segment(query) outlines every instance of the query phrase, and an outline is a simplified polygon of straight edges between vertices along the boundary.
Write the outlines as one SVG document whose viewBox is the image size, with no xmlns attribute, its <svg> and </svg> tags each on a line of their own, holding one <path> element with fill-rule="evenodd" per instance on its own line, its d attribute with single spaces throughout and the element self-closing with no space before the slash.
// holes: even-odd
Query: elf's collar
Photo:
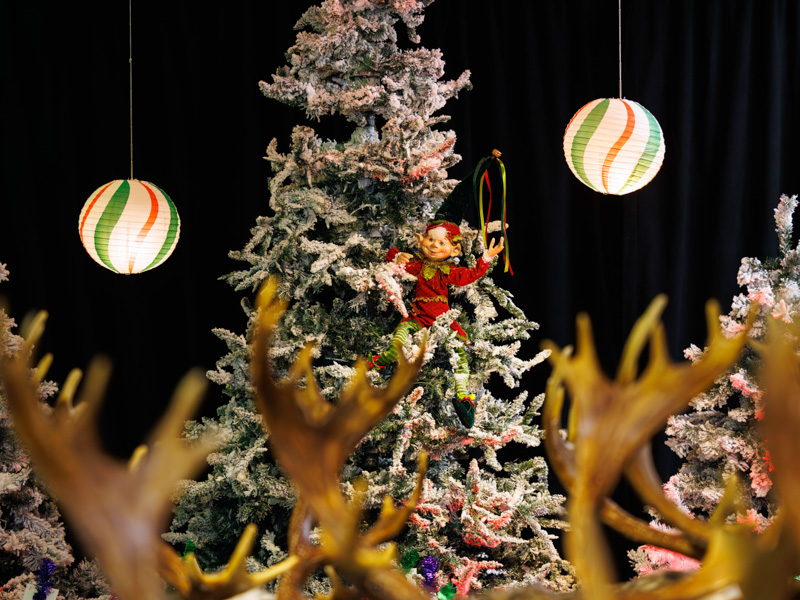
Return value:
<svg viewBox="0 0 800 600">
<path fill-rule="evenodd" d="M 416 253 L 417 257 L 423 265 L 422 274 L 425 280 L 429 280 L 433 278 L 437 271 L 441 271 L 444 275 L 449 275 L 452 267 L 453 263 L 448 260 L 442 261 L 431 261 L 422 255 L 423 254 Z"/>
</svg>

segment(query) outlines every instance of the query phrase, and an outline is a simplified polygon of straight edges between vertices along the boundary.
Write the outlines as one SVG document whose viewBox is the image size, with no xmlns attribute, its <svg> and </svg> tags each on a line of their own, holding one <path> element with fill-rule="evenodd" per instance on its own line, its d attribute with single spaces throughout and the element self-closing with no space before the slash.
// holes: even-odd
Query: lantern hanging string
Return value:
<svg viewBox="0 0 800 600">
<path fill-rule="evenodd" d="M 132 0 L 129 0 L 129 118 L 130 140 L 130 178 L 133 179 L 133 97 L 133 85 L 132 62 Z"/>
<path fill-rule="evenodd" d="M 618 50 L 619 72 L 619 98 L 622 99 L 623 98 L 622 93 L 622 28 L 621 5 L 621 0 L 618 0 Z"/>
</svg>

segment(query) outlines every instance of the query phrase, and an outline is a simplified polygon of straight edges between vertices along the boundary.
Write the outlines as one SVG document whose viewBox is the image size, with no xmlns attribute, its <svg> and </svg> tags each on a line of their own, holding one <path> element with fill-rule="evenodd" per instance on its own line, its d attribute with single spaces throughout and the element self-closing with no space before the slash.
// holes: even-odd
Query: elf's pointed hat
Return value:
<svg viewBox="0 0 800 600">
<path fill-rule="evenodd" d="M 450 239 L 454 242 L 458 242 L 460 238 L 460 224 L 470 203 L 475 203 L 479 213 L 484 247 L 488 248 L 486 232 L 488 217 L 491 211 L 492 198 L 488 170 L 493 163 L 497 164 L 501 177 L 503 189 L 502 202 L 502 214 L 504 245 L 504 271 L 514 273 L 510 266 L 509 257 L 509 248 L 506 227 L 506 174 L 504 165 L 500 159 L 501 153 L 497 150 L 493 150 L 491 155 L 481 159 L 476 166 L 465 178 L 460 181 L 438 209 L 432 222 L 428 225 L 427 230 L 440 226 L 444 227 L 448 232 Z M 483 193 L 484 183 L 489 191 L 489 201 L 485 217 L 483 207 Z"/>
</svg>

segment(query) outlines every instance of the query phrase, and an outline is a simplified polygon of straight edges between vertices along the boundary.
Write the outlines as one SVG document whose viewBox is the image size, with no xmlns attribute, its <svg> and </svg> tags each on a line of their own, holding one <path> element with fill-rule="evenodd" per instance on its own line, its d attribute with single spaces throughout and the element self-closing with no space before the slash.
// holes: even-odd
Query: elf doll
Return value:
<svg viewBox="0 0 800 600">
<path fill-rule="evenodd" d="M 407 273 L 417 277 L 412 299 L 409 316 L 402 320 L 395 330 L 390 345 L 383 353 L 371 357 L 367 363 L 368 368 L 381 369 L 395 361 L 409 334 L 431 326 L 437 317 L 450 309 L 448 286 L 465 286 L 485 275 L 492 259 L 504 249 L 505 243 L 502 237 L 497 245 L 493 238 L 473 268 L 457 266 L 450 261 L 462 253 L 459 223 L 465 211 L 469 199 L 475 196 L 474 192 L 478 180 L 486 175 L 489 159 L 498 159 L 500 153 L 495 151 L 492 156 L 482 160 L 470 176 L 459 183 L 437 212 L 433 221 L 429 223 L 424 232 L 415 234 L 419 252 L 414 255 L 393 248 L 386 254 L 386 260 L 403 266 Z M 458 363 L 454 376 L 456 395 L 453 404 L 460 421 L 467 428 L 474 426 L 475 410 L 475 395 L 469 392 L 466 384 L 470 373 L 464 347 L 457 347 Z M 466 333 L 457 322 L 453 321 L 449 326 L 465 344 L 469 343 Z"/>
</svg>

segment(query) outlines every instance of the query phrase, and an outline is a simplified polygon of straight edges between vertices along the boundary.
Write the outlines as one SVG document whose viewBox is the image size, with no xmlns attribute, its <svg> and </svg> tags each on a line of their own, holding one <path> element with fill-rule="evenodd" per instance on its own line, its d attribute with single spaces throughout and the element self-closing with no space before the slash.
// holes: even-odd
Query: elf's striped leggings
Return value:
<svg viewBox="0 0 800 600">
<path fill-rule="evenodd" d="M 399 353 L 404 345 L 409 334 L 415 333 L 422 329 L 421 325 L 415 321 L 411 320 L 401 322 L 395 330 L 392 339 L 388 348 L 378 356 L 373 358 L 373 363 L 378 366 L 383 367 L 388 365 L 396 361 Z M 470 373 L 465 350 L 462 346 L 458 346 L 455 350 L 459 358 L 457 367 L 455 373 L 455 384 L 456 392 L 459 398 L 467 396 L 468 392 L 466 382 Z"/>
</svg>

